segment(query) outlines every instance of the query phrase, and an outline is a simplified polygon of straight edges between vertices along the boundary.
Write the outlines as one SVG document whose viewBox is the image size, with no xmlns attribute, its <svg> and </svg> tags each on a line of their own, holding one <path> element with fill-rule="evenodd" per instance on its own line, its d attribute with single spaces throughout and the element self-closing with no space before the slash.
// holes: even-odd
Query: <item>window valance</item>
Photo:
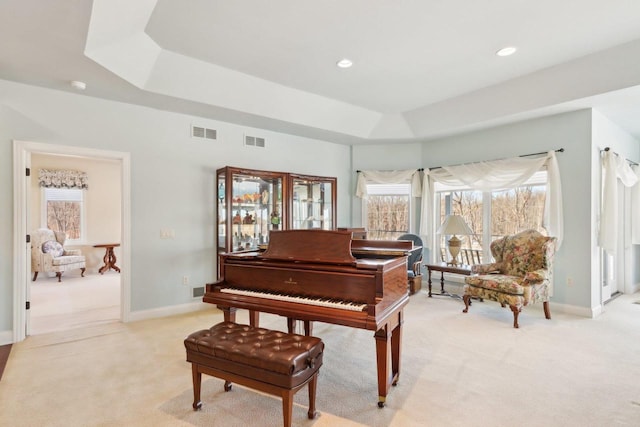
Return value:
<svg viewBox="0 0 640 427">
<path fill-rule="evenodd" d="M 555 151 L 549 151 L 546 156 L 537 158 L 529 158 L 519 157 L 451 166 L 446 166 L 436 169 L 425 171 L 423 186 L 421 229 L 420 234 L 429 237 L 434 237 L 435 227 L 433 222 L 434 188 L 434 182 L 439 182 L 447 185 L 456 186 L 463 184 L 472 189 L 483 191 L 493 191 L 516 187 L 523 184 L 536 172 L 546 167 L 547 173 L 547 182 L 544 223 L 549 235 L 557 238 L 556 249 L 561 246 L 563 235 L 563 223 L 562 200 L 560 176 Z M 432 242 L 432 238 L 426 240 Z"/>
<path fill-rule="evenodd" d="M 39 186 L 47 188 L 58 188 L 81 189 L 88 189 L 88 178 L 86 172 L 71 170 L 61 170 L 39 169 Z"/>
<path fill-rule="evenodd" d="M 367 198 L 367 183 L 382 184 L 394 184 L 411 181 L 412 197 L 420 197 L 422 193 L 421 186 L 420 175 L 419 170 L 413 169 L 411 170 L 389 171 L 358 171 L 356 194 L 357 197 L 363 198 Z"/>
</svg>

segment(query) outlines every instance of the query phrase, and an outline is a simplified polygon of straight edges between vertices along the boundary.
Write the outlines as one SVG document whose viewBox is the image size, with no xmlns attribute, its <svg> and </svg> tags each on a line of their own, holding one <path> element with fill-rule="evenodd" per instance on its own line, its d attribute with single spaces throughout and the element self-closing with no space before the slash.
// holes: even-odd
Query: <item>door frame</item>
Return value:
<svg viewBox="0 0 640 427">
<path fill-rule="evenodd" d="M 81 147 L 13 140 L 14 218 L 14 253 L 13 328 L 13 342 L 23 341 L 27 335 L 27 315 L 26 306 L 30 276 L 30 268 L 29 245 L 26 241 L 26 236 L 29 232 L 28 225 L 29 191 L 25 171 L 31 164 L 31 154 L 36 153 L 65 155 L 83 157 L 89 157 L 119 161 L 121 166 L 121 246 L 120 264 L 122 268 L 121 272 L 120 301 L 120 318 L 122 322 L 127 322 L 130 317 L 130 297 L 131 261 L 130 250 L 131 228 L 131 204 L 130 153 L 104 150 Z"/>
</svg>

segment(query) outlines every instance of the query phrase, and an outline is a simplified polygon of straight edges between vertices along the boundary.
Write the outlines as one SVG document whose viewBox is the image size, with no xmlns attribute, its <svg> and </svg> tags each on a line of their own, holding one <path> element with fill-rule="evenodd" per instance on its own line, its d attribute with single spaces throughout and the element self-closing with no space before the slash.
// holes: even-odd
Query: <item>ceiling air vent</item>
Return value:
<svg viewBox="0 0 640 427">
<path fill-rule="evenodd" d="M 191 136 L 195 138 L 201 138 L 215 140 L 217 139 L 217 132 L 215 129 L 211 129 L 203 127 L 192 125 L 191 128 Z"/>
<path fill-rule="evenodd" d="M 265 139 L 263 138 L 245 135 L 245 145 L 248 146 L 252 146 L 264 148 L 265 146 Z"/>
</svg>

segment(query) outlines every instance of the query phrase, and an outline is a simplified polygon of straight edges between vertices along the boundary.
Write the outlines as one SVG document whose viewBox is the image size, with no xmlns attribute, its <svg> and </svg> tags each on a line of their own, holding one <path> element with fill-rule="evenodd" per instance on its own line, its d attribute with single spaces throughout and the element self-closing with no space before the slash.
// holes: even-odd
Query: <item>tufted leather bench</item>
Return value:
<svg viewBox="0 0 640 427">
<path fill-rule="evenodd" d="M 324 344 L 319 338 L 292 334 L 228 322 L 222 322 L 210 328 L 192 333 L 184 341 L 188 362 L 192 362 L 192 371 L 194 395 L 193 410 L 199 410 L 203 404 L 200 399 L 201 381 L 201 373 L 225 379 L 224 390 L 229 391 L 233 382 L 264 392 L 282 397 L 284 427 L 291 426 L 293 395 L 308 382 L 309 400 L 308 418 L 312 419 L 316 416 L 315 399 L 318 372 L 322 362 Z"/>
</svg>

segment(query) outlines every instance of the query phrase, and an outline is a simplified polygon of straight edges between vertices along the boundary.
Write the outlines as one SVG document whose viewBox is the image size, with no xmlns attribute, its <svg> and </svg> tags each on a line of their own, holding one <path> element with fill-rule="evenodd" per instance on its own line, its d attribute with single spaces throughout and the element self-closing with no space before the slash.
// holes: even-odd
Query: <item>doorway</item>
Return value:
<svg viewBox="0 0 640 427">
<path fill-rule="evenodd" d="M 16 259 L 14 274 L 14 342 L 20 341 L 33 332 L 42 333 L 38 331 L 31 331 L 30 312 L 27 308 L 30 304 L 32 287 L 50 281 L 57 282 L 44 277 L 41 282 L 31 282 L 30 253 L 30 244 L 26 242 L 25 236 L 29 234 L 33 221 L 32 217 L 40 214 L 32 211 L 33 197 L 38 197 L 32 193 L 30 185 L 31 179 L 25 175 L 25 169 L 31 169 L 33 160 L 49 156 L 68 159 L 66 161 L 85 162 L 93 161 L 114 165 L 117 169 L 116 179 L 112 179 L 110 186 L 119 190 L 120 242 L 120 253 L 117 264 L 122 268 L 121 273 L 106 272 L 103 276 L 91 271 L 91 265 L 102 260 L 98 252 L 92 251 L 91 242 L 86 241 L 82 251 L 89 255 L 86 277 L 74 277 L 74 272 L 64 272 L 62 284 L 68 289 L 75 282 L 85 284 L 89 282 L 93 273 L 94 279 L 112 283 L 104 286 L 116 286 L 117 313 L 109 315 L 123 322 L 128 320 L 130 309 L 130 257 L 129 252 L 130 230 L 130 158 L 129 153 L 20 141 L 14 141 L 14 221 L 16 233 L 14 237 L 14 244 Z M 73 320 L 72 325 L 88 321 L 84 312 L 83 316 Z M 64 287 L 49 286 L 53 293 L 64 293 Z M 70 294 L 66 294 L 61 304 L 69 304 Z M 100 260 L 95 260 L 96 255 Z"/>
</svg>

